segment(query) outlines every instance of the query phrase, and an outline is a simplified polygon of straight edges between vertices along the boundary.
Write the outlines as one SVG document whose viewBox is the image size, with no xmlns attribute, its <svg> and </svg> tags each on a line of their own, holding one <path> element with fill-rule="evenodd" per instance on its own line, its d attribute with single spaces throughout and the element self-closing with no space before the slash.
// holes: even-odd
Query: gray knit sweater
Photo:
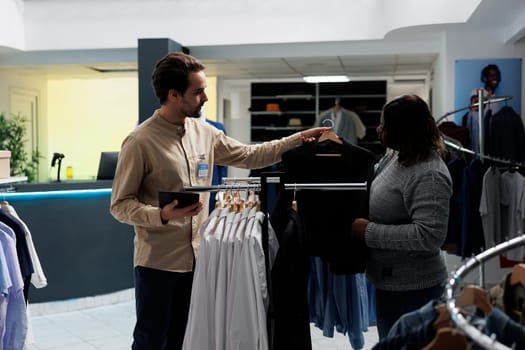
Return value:
<svg viewBox="0 0 525 350">
<path fill-rule="evenodd" d="M 446 237 L 449 212 L 449 201 L 452 194 L 452 181 L 445 163 L 435 152 L 429 160 L 406 167 L 398 163 L 398 152 L 389 150 L 378 164 L 376 175 L 370 187 L 370 220 L 365 233 L 365 241 L 370 250 L 370 256 L 366 266 L 366 274 L 377 289 L 400 291 L 427 288 L 446 282 L 447 272 L 440 248 Z"/>
</svg>

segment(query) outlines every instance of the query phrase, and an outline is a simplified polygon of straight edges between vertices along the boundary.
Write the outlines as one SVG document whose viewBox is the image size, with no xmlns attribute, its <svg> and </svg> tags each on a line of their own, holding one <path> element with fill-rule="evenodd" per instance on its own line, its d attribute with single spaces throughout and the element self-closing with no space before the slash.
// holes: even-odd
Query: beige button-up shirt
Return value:
<svg viewBox="0 0 525 350">
<path fill-rule="evenodd" d="M 117 220 L 134 226 L 134 266 L 142 266 L 166 271 L 181 272 L 191 271 L 193 267 L 193 258 L 197 256 L 200 243 L 199 228 L 208 215 L 209 193 L 201 192 L 200 199 L 205 206 L 197 216 L 171 220 L 166 224 L 162 224 L 158 199 L 158 191 L 181 191 L 190 186 L 211 186 L 213 164 L 232 166 L 249 169 L 266 167 L 281 160 L 282 153 L 302 143 L 301 134 L 297 133 L 281 139 L 255 145 L 246 145 L 225 135 L 219 130 L 210 125 L 193 118 L 186 118 L 184 127 L 172 124 L 163 119 L 156 110 L 153 116 L 141 124 L 123 140 L 113 184 L 110 211 Z"/>
</svg>

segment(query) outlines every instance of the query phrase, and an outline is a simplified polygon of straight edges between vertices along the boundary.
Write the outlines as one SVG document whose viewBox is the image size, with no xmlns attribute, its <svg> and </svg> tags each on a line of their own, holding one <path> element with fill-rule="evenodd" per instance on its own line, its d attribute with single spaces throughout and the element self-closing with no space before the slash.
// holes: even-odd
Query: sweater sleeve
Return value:
<svg viewBox="0 0 525 350">
<path fill-rule="evenodd" d="M 441 171 L 428 171 L 422 174 L 415 174 L 405 182 L 403 190 L 403 203 L 407 214 L 409 218 L 408 222 L 393 224 L 383 224 L 372 222 L 368 224 L 365 234 L 366 245 L 372 248 L 414 251 L 434 251 L 440 248 L 446 237 L 449 212 L 449 202 L 452 191 L 452 186 L 450 178 L 447 174 Z M 384 210 L 394 210 L 391 208 L 384 208 Z"/>
</svg>

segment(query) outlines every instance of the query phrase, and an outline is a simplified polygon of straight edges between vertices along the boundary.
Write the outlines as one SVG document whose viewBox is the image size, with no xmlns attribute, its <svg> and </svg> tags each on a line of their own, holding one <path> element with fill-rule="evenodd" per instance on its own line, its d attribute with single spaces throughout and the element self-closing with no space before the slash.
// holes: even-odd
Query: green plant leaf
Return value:
<svg viewBox="0 0 525 350">
<path fill-rule="evenodd" d="M 26 133 L 27 132 L 24 118 L 19 115 L 14 115 L 9 119 L 6 118 L 3 113 L 0 113 L 0 149 L 11 151 L 10 166 L 12 176 L 27 176 L 29 182 L 35 182 L 37 179 L 39 162 L 42 157 L 38 150 L 34 150 L 31 155 L 28 155 L 24 147 L 26 140 L 27 142 Z"/>
</svg>

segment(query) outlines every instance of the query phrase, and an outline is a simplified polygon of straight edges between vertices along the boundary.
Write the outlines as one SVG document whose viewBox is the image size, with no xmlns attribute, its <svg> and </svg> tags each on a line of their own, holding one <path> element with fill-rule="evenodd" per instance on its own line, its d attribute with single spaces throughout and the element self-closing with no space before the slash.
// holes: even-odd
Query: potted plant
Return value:
<svg viewBox="0 0 525 350">
<path fill-rule="evenodd" d="M 11 176 L 25 176 L 28 178 L 28 182 L 35 182 L 37 179 L 39 161 L 42 157 L 38 150 L 33 150 L 29 156 L 23 145 L 27 140 L 26 132 L 27 132 L 24 118 L 19 115 L 14 115 L 9 119 L 5 118 L 4 114 L 0 112 L 0 149 L 5 150 L 9 150 L 11 154 L 10 162 Z"/>
</svg>

